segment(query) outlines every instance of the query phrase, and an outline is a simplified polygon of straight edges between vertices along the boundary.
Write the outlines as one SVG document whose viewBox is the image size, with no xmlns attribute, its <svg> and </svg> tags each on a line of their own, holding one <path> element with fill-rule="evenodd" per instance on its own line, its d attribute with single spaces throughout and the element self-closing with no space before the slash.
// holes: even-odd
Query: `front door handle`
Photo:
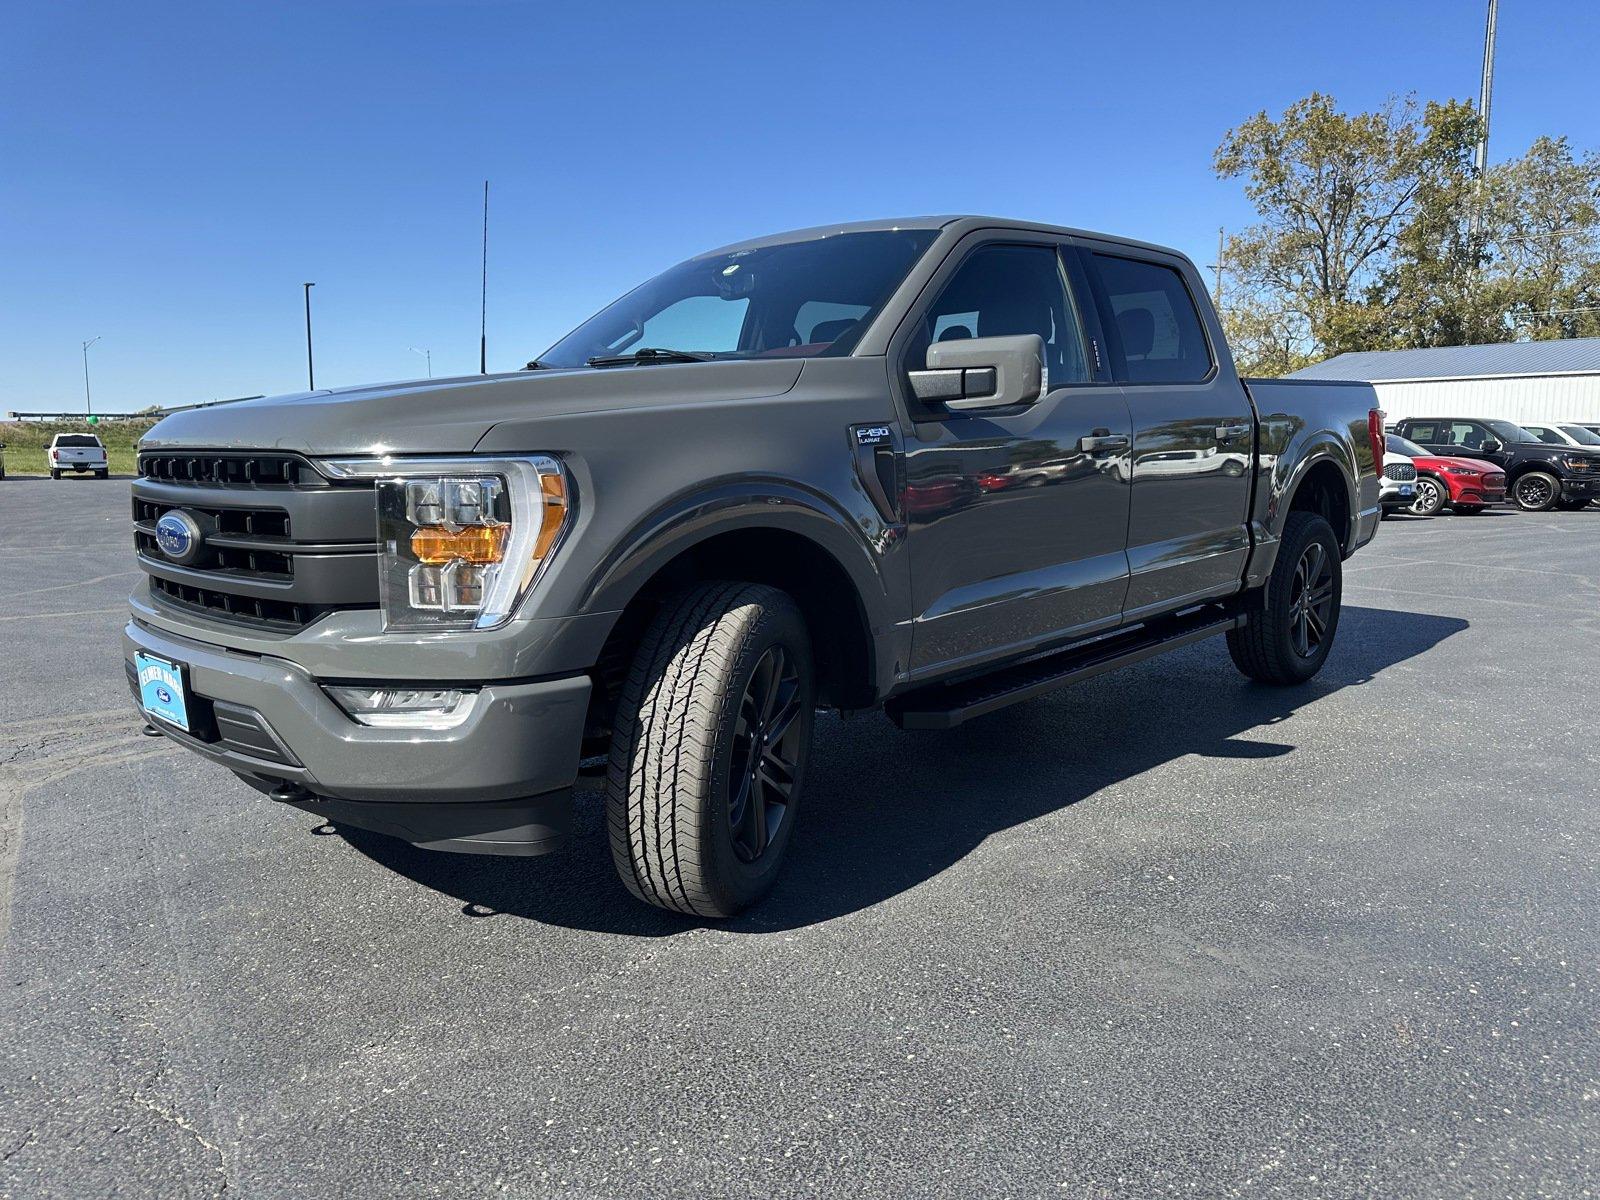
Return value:
<svg viewBox="0 0 1600 1200">
<path fill-rule="evenodd" d="M 1217 426 L 1215 430 L 1216 439 L 1220 442 L 1231 441 L 1247 435 L 1250 430 L 1250 426 L 1246 424 L 1226 424 Z"/>
<path fill-rule="evenodd" d="M 1078 444 L 1081 452 L 1093 454 L 1127 449 L 1131 441 L 1127 436 L 1119 435 L 1088 435 L 1080 438 Z"/>
</svg>

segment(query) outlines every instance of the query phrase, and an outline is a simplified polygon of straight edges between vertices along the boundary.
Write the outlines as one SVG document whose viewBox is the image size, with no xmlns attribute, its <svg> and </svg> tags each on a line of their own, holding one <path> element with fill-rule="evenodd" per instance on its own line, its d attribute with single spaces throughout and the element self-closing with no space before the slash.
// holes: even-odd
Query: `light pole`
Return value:
<svg viewBox="0 0 1600 1200">
<path fill-rule="evenodd" d="M 411 351 L 424 356 L 427 363 L 427 372 L 428 378 L 432 379 L 431 366 L 431 350 L 427 349 L 421 349 L 414 347 L 410 347 Z"/>
<path fill-rule="evenodd" d="M 87 350 L 100 339 L 100 335 L 82 343 L 82 349 L 84 369 L 85 391 L 86 415 L 92 415 L 92 408 Z"/>
<path fill-rule="evenodd" d="M 304 290 L 308 372 L 308 390 L 315 391 L 313 354 L 312 347 L 312 330 L 310 296 L 310 290 L 315 284 L 307 281 L 303 286 Z"/>
</svg>

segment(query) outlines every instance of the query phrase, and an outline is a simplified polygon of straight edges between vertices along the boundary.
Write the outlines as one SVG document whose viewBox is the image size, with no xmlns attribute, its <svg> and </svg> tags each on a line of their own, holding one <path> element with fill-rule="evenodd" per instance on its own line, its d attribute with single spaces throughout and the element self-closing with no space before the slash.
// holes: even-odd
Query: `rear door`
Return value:
<svg viewBox="0 0 1600 1200">
<path fill-rule="evenodd" d="M 1085 241 L 1079 251 L 1093 282 L 1113 371 L 1127 398 L 1134 434 L 1128 549 L 1130 577 L 1124 617 L 1129 620 L 1176 603 L 1223 594 L 1239 588 L 1250 547 L 1248 520 L 1254 427 L 1250 400 L 1233 371 L 1222 369 L 1195 295 L 1200 285 L 1183 259 L 1111 244 Z"/>
<path fill-rule="evenodd" d="M 899 331 L 890 352 L 911 422 L 905 450 L 907 516 L 914 613 L 912 668 L 924 672 L 997 658 L 1045 642 L 1095 631 L 1118 623 L 1127 584 L 1126 533 L 1129 504 L 1126 457 L 1132 434 L 1127 405 L 1094 347 L 1093 307 L 1054 236 L 1011 232 L 974 235 L 956 249 Z M 919 402 L 909 392 L 904 372 L 925 367 L 928 345 L 938 340 L 1037 333 L 1045 343 L 1045 392 L 1035 403 L 1019 409 L 954 412 Z"/>
</svg>

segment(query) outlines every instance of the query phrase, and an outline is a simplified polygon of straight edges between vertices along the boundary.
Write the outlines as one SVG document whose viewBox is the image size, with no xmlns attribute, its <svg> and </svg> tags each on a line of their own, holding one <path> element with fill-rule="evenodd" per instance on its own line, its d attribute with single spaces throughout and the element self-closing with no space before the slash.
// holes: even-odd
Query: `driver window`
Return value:
<svg viewBox="0 0 1600 1200">
<path fill-rule="evenodd" d="M 1065 284 L 1055 250 L 1045 246 L 993 245 L 979 248 L 966 259 L 925 314 L 906 354 L 905 367 L 910 370 L 923 369 L 929 344 L 958 339 L 1038 333 L 1044 343 L 1047 389 L 1090 380 L 1082 330 L 1075 305 Z"/>
<path fill-rule="evenodd" d="M 1489 435 L 1483 427 L 1469 422 L 1454 422 L 1446 427 L 1444 441 L 1448 444 L 1472 450 L 1480 449 Z"/>
</svg>

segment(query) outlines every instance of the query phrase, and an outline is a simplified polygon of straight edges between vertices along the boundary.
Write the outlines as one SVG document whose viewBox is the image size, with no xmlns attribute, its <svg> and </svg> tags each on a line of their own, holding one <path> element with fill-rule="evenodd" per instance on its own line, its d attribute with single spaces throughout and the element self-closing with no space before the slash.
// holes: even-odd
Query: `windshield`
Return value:
<svg viewBox="0 0 1600 1200">
<path fill-rule="evenodd" d="M 1590 430 L 1582 426 L 1562 424 L 1559 428 L 1568 435 L 1571 439 L 1579 444 L 1587 446 L 1600 446 L 1600 437 Z"/>
<path fill-rule="evenodd" d="M 541 367 L 580 367 L 598 359 L 632 355 L 647 349 L 678 351 L 717 359 L 834 356 L 848 354 L 899 283 L 935 238 L 936 230 L 889 230 L 835 235 L 701 257 L 684 262 L 646 282 L 585 322 L 536 360 Z"/>
<path fill-rule="evenodd" d="M 1413 458 L 1418 457 L 1427 457 L 1428 453 L 1424 448 L 1398 435 L 1390 434 L 1386 438 L 1387 451 L 1395 454 Z"/>
<path fill-rule="evenodd" d="M 1508 421 L 1493 420 L 1483 422 L 1502 440 L 1508 443 L 1532 443 L 1541 440 L 1530 431 Z"/>
</svg>

